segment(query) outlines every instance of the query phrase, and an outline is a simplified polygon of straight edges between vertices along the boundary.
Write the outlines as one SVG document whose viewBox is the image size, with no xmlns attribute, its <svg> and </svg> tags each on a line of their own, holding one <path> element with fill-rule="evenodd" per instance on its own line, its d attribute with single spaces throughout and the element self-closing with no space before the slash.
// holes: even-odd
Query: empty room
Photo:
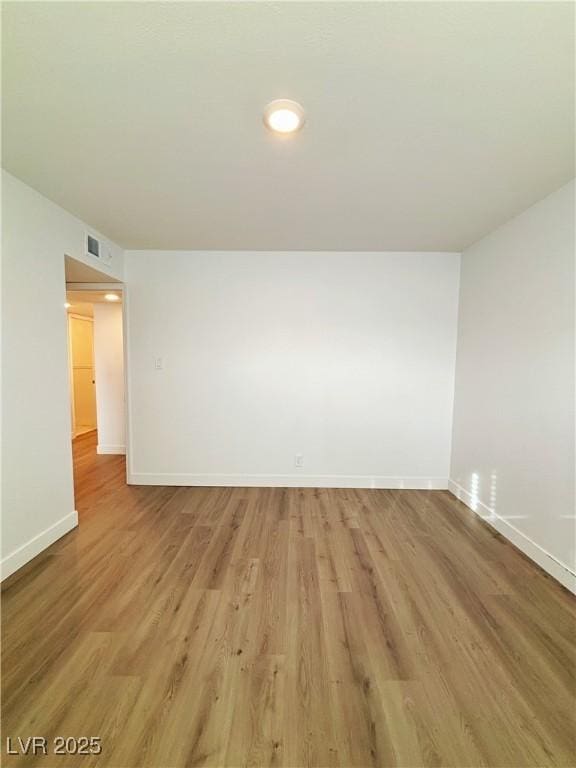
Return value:
<svg viewBox="0 0 576 768">
<path fill-rule="evenodd" d="M 1 763 L 8 766 L 95 768 L 572 768 L 576 767 L 575 4 L 570 2 L 204 1 L 18 2 L 2 2 L 2 290 Z"/>
</svg>

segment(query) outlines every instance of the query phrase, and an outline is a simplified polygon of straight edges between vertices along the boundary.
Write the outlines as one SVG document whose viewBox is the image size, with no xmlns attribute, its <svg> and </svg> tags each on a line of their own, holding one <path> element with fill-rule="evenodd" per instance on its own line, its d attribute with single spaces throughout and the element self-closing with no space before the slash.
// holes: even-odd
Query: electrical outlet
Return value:
<svg viewBox="0 0 576 768">
<path fill-rule="evenodd" d="M 296 454 L 294 464 L 295 462 L 295 467 L 300 468 L 304 467 L 304 458 L 302 454 Z"/>
<path fill-rule="evenodd" d="M 163 361 L 162 357 L 156 357 L 154 361 L 154 366 L 156 370 L 160 370 L 163 369 Z"/>
</svg>

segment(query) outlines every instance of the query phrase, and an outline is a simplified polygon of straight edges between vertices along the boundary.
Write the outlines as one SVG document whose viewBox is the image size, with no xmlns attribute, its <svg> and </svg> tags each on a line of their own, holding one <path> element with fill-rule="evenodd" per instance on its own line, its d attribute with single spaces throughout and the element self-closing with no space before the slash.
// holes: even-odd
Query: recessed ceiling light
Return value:
<svg viewBox="0 0 576 768">
<path fill-rule="evenodd" d="M 104 297 L 107 301 L 115 302 L 113 301 L 119 301 L 119 296 L 116 294 L 110 293 L 106 293 Z"/>
<path fill-rule="evenodd" d="M 68 302 L 66 302 L 64 306 L 68 309 L 72 307 L 72 304 Z"/>
<path fill-rule="evenodd" d="M 266 108 L 264 112 L 264 122 L 266 126 L 275 132 L 285 134 L 293 133 L 299 130 L 302 126 L 304 122 L 304 111 L 301 105 L 294 101 L 285 99 L 280 99 L 271 102 Z"/>
</svg>

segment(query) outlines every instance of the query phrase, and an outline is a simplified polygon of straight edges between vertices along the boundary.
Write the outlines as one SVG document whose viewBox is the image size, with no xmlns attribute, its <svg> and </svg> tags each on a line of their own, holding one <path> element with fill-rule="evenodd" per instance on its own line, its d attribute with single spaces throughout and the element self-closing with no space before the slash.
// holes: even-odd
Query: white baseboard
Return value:
<svg viewBox="0 0 576 768">
<path fill-rule="evenodd" d="M 75 511 L 65 516 L 2 559 L 0 566 L 1 575 L 0 580 L 4 580 L 9 576 L 27 563 L 56 541 L 78 525 L 78 513 Z"/>
<path fill-rule="evenodd" d="M 97 454 L 107 454 L 122 455 L 126 454 L 126 449 L 124 445 L 103 445 L 97 444 Z"/>
<path fill-rule="evenodd" d="M 344 488 L 445 490 L 449 487 L 447 478 L 410 477 L 405 478 L 368 476 L 312 475 L 295 474 L 287 475 L 204 474 L 172 473 L 136 473 L 128 474 L 128 484 L 139 485 L 238 487 L 281 487 Z"/>
<path fill-rule="evenodd" d="M 449 491 L 508 540 L 545 571 L 573 593 L 576 594 L 576 573 L 570 568 L 552 555 L 485 504 L 471 494 L 454 481 L 449 479 L 448 487 Z"/>
</svg>

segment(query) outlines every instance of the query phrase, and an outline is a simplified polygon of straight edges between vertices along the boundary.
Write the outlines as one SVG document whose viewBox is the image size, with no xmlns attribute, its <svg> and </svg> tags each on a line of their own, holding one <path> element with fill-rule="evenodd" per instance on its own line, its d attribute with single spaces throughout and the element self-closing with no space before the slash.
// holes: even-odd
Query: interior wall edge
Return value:
<svg viewBox="0 0 576 768">
<path fill-rule="evenodd" d="M 448 489 L 456 498 L 462 502 L 530 559 L 571 592 L 576 595 L 576 573 L 567 565 L 559 560 L 519 530 L 494 510 L 450 478 L 448 485 Z"/>
<path fill-rule="evenodd" d="M 3 581 L 30 561 L 48 547 L 63 536 L 78 526 L 78 513 L 74 510 L 23 544 L 3 558 L 0 563 L 0 581 Z"/>
</svg>

